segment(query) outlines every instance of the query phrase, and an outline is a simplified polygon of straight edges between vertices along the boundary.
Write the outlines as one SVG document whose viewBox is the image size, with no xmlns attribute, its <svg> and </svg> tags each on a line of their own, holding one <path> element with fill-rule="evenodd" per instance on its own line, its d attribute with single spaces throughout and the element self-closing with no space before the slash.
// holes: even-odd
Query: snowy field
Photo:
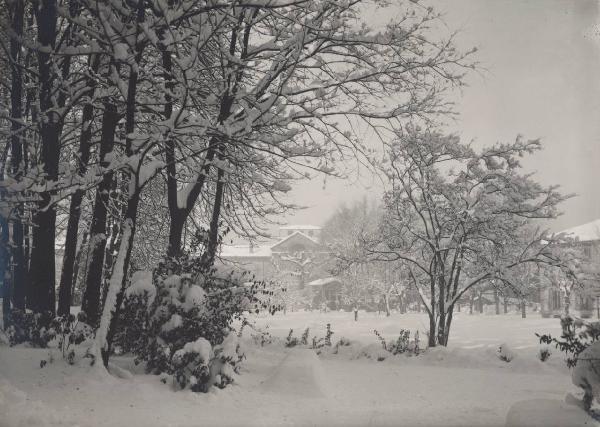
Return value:
<svg viewBox="0 0 600 427">
<path fill-rule="evenodd" d="M 247 360 L 236 384 L 225 389 L 203 394 L 172 390 L 155 376 L 148 376 L 127 357 L 114 357 L 113 377 L 89 368 L 85 362 L 70 367 L 55 354 L 53 362 L 40 369 L 40 360 L 48 357 L 48 350 L 0 347 L 0 426 L 279 426 L 455 426 L 554 425 L 559 426 L 598 425 L 574 407 L 564 404 L 566 393 L 575 391 L 561 357 L 556 350 L 545 364 L 537 359 L 538 345 L 534 332 L 559 332 L 558 319 L 542 319 L 536 313 L 523 320 L 517 315 L 458 315 L 455 319 L 448 349 L 431 349 L 416 357 L 390 356 L 379 362 L 375 359 L 382 351 L 372 330 L 377 329 L 387 339 L 395 338 L 400 328 L 425 331 L 426 316 L 416 314 L 395 314 L 390 317 L 360 312 L 358 322 L 354 322 L 352 313 L 297 313 L 255 317 L 256 324 L 269 330 L 276 340 L 262 347 L 247 336 L 245 340 Z M 311 327 L 310 335 L 324 336 L 326 323 L 331 323 L 334 344 L 342 336 L 356 342 L 350 346 L 340 348 L 338 355 L 329 350 L 317 356 L 313 350 L 302 348 L 285 348 L 283 342 L 291 327 L 298 338 L 306 327 Z M 514 358 L 509 364 L 498 359 L 496 349 L 503 342 L 513 350 Z"/>
</svg>

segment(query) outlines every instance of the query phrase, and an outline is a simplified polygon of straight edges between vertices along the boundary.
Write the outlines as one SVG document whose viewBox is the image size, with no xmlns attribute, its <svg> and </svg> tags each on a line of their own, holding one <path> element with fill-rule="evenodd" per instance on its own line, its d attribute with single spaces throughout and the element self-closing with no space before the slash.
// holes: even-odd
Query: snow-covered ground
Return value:
<svg viewBox="0 0 600 427">
<path fill-rule="evenodd" d="M 558 319 L 542 319 L 535 314 L 524 320 L 516 315 L 486 316 L 459 315 L 455 318 L 449 349 L 431 349 L 417 357 L 389 356 L 383 361 L 356 356 L 361 353 L 376 355 L 381 348 L 372 330 L 377 329 L 387 339 L 393 339 L 400 328 L 425 331 L 426 316 L 415 314 L 386 316 L 360 312 L 358 322 L 354 322 L 352 313 L 312 313 L 280 314 L 255 318 L 257 325 L 266 326 L 273 336 L 282 338 L 262 347 L 249 338 L 245 340 L 247 360 L 235 385 L 205 394 L 172 390 L 155 376 L 144 375 L 129 357 L 115 357 L 113 363 L 138 375 L 123 375 L 123 370 L 113 369 L 119 376 L 110 376 L 89 368 L 85 362 L 70 367 L 56 355 L 53 362 L 40 369 L 40 360 L 47 358 L 48 350 L 0 347 L 0 426 L 72 425 L 85 426 L 433 426 L 597 425 L 576 408 L 563 403 L 566 393 L 576 391 L 556 349 L 546 363 L 537 359 L 538 345 L 534 332 L 559 332 Z M 298 338 L 306 327 L 311 327 L 310 335 L 324 336 L 326 323 L 331 323 L 334 343 L 342 336 L 356 342 L 334 354 L 329 350 L 318 356 L 313 350 L 302 348 L 285 348 L 282 343 L 291 327 Z M 515 356 L 509 364 L 498 359 L 495 351 L 500 343 L 508 344 Z"/>
</svg>

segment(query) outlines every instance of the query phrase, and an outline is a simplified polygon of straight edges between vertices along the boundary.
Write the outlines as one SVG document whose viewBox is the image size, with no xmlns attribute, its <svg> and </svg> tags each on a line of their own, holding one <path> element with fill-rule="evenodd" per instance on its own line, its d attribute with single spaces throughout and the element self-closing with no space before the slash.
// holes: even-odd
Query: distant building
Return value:
<svg viewBox="0 0 600 427">
<path fill-rule="evenodd" d="M 564 230 L 559 232 L 577 240 L 572 244 L 576 247 L 581 248 L 587 261 L 596 264 L 600 264 L 600 219 Z M 570 309 L 579 312 L 580 317 L 592 317 L 594 306 L 598 304 L 598 299 L 600 288 L 600 283 L 590 283 L 583 289 L 574 289 L 570 297 Z M 564 313 L 565 301 L 565 296 L 563 291 L 551 286 L 541 288 L 540 294 L 541 312 L 543 317 L 558 316 Z"/>
<path fill-rule="evenodd" d="M 297 289 L 304 289 L 310 284 L 309 288 L 316 296 L 321 290 L 318 280 L 328 278 L 327 266 L 331 256 L 328 249 L 319 242 L 321 227 L 310 225 L 292 225 L 279 228 L 279 239 L 264 245 L 257 246 L 250 243 L 245 245 L 223 246 L 219 257 L 223 263 L 251 274 L 254 280 L 263 281 L 277 281 Z"/>
</svg>

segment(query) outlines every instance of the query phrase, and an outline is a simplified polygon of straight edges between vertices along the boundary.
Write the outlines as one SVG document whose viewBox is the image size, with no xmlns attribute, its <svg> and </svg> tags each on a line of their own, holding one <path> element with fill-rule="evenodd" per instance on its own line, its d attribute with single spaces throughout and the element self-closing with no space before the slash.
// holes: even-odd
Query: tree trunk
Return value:
<svg viewBox="0 0 600 427">
<path fill-rule="evenodd" d="M 500 304 L 499 295 L 497 289 L 494 289 L 494 294 L 495 310 L 495 314 L 498 315 L 500 314 Z"/>
<path fill-rule="evenodd" d="M 9 227 L 8 221 L 2 216 L 0 216 L 0 281 L 2 284 L 3 296 L 2 294 L 3 302 L 3 327 L 6 331 L 9 325 L 11 313 L 11 285 L 8 277 L 9 267 Z"/>
<path fill-rule="evenodd" d="M 60 149 L 61 119 L 56 111 L 52 111 L 56 108 L 53 93 L 56 73 L 51 62 L 51 56 L 48 50 L 53 50 L 56 41 L 57 6 L 55 0 L 43 0 L 35 10 L 38 29 L 37 42 L 48 49 L 38 49 L 39 101 L 40 109 L 41 161 L 47 184 L 57 180 Z M 30 278 L 33 299 L 31 303 L 31 309 L 35 312 L 49 311 L 55 316 L 55 256 L 56 210 L 52 203 L 51 190 L 41 191 L 37 210 L 34 215 L 33 220 Z"/>
<path fill-rule="evenodd" d="M 473 314 L 474 300 L 474 295 L 471 293 L 469 297 L 469 314 L 471 315 Z"/>
<path fill-rule="evenodd" d="M 428 342 L 428 346 L 431 347 L 435 347 L 436 345 L 436 321 L 434 312 L 432 311 L 429 315 L 429 327 Z"/>
<path fill-rule="evenodd" d="M 109 200 L 109 192 L 113 178 L 113 172 L 104 172 L 109 164 L 106 158 L 107 154 L 111 152 L 114 146 L 115 134 L 119 118 L 115 104 L 106 103 L 103 115 L 100 154 L 103 177 L 96 191 L 93 216 L 89 234 L 89 261 L 86 271 L 86 282 L 82 303 L 82 310 L 87 316 L 89 324 L 95 327 L 98 323 L 100 310 L 100 299 L 106 240 L 107 205 Z"/>
<path fill-rule="evenodd" d="M 84 196 L 84 190 L 76 190 L 71 197 L 69 211 L 69 216 L 65 241 L 65 245 L 59 292 L 58 315 L 69 315 L 72 298 L 74 264 L 75 260 L 82 200 Z M 90 150 L 92 135 L 93 106 L 90 100 L 83 108 L 82 115 L 82 128 L 80 136 L 78 167 L 78 172 L 79 176 L 83 176 L 86 171 L 90 156 Z M 90 57 L 89 64 L 93 73 L 97 72 L 99 65 L 99 60 L 97 56 Z M 90 79 L 88 83 L 89 90 L 88 95 L 92 99 L 95 90 L 94 81 Z"/>
<path fill-rule="evenodd" d="M 82 254 L 85 249 L 87 253 L 87 248 L 86 248 L 88 236 L 88 232 L 84 230 L 79 248 L 76 255 L 74 263 L 74 268 L 72 284 L 71 297 L 72 301 L 76 294 L 77 286 L 81 282 L 79 278 L 79 274 L 81 269 L 82 258 Z M 78 301 L 78 305 L 82 305 L 81 304 L 82 295 L 80 295 Z"/>
<path fill-rule="evenodd" d="M 135 225 L 131 218 L 127 218 L 123 223 L 121 243 L 110 282 L 98 330 L 96 332 L 96 343 L 97 347 L 100 351 L 100 357 L 105 367 L 107 367 L 111 350 L 111 345 L 116 326 L 116 321 L 119 315 L 123 294 L 124 286 L 126 282 L 134 235 Z"/>
<path fill-rule="evenodd" d="M 448 307 L 448 311 L 447 315 L 446 322 L 445 330 L 443 335 L 444 339 L 444 343 L 439 343 L 445 346 L 447 346 L 449 339 L 449 335 L 452 321 L 453 317 L 453 312 L 454 306 L 452 305 Z"/>
<path fill-rule="evenodd" d="M 10 3 L 11 15 L 11 29 L 15 36 L 10 38 L 10 51 L 13 64 L 11 69 L 11 170 L 13 179 L 19 181 L 24 171 L 22 134 L 24 130 L 22 124 L 22 115 L 23 81 L 21 68 L 17 65 L 22 65 L 21 56 L 22 49 L 20 41 L 23 35 L 24 15 L 24 0 L 17 0 Z M 21 309 L 25 309 L 25 279 L 27 268 L 24 253 L 23 206 L 20 202 L 15 208 L 12 229 L 12 295 L 14 307 Z"/>
<path fill-rule="evenodd" d="M 138 155 L 137 165 L 131 166 L 128 170 L 127 183 L 129 188 L 126 208 L 121 236 L 120 248 L 113 269 L 106 296 L 99 328 L 96 334 L 96 345 L 99 350 L 104 365 L 107 369 L 112 346 L 112 342 L 118 323 L 121 306 L 128 275 L 136 227 L 137 216 L 142 186 L 138 179 L 143 163 L 143 159 L 139 152 L 139 148 L 134 149 L 132 135 L 135 129 L 136 121 L 136 102 L 138 79 L 138 67 L 131 66 L 129 72 L 125 118 L 125 130 L 126 136 L 125 153 L 130 159 Z M 140 32 L 141 23 L 145 20 L 145 0 L 139 0 L 136 7 L 136 33 Z M 144 48 L 137 42 L 135 48 L 136 53 L 135 62 L 139 64 Z"/>
<path fill-rule="evenodd" d="M 506 295 L 503 298 L 503 306 L 504 314 L 507 314 L 508 312 L 508 299 Z"/>
<path fill-rule="evenodd" d="M 483 297 L 483 293 L 481 290 L 478 294 L 478 310 L 480 314 L 483 314 L 484 310 Z"/>
<path fill-rule="evenodd" d="M 387 294 L 385 295 L 384 296 L 385 307 L 386 313 L 386 317 L 388 317 L 391 315 L 390 310 L 389 299 L 389 295 Z"/>
<path fill-rule="evenodd" d="M 522 318 L 526 318 L 526 302 L 527 301 L 523 300 L 521 302 L 521 314 Z"/>
<path fill-rule="evenodd" d="M 222 169 L 218 169 L 216 189 L 209 232 L 209 237 L 205 251 L 202 258 L 202 264 L 207 270 L 213 265 L 219 241 L 219 221 L 224 191 L 224 172 Z M 301 275 L 301 290 L 303 287 L 303 275 Z"/>
</svg>

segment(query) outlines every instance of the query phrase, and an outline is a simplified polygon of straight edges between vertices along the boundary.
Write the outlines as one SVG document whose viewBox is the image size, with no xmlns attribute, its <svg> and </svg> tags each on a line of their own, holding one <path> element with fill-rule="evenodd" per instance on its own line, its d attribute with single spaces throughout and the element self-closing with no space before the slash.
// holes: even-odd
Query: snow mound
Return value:
<svg viewBox="0 0 600 427">
<path fill-rule="evenodd" d="M 593 426 L 597 425 L 591 417 L 587 415 L 584 411 L 576 406 L 571 405 L 563 401 L 548 399 L 533 399 L 515 403 L 509 410 L 506 421 L 506 427 L 570 427 Z"/>
<path fill-rule="evenodd" d="M 307 349 L 294 349 L 288 353 L 282 361 L 275 369 L 272 375 L 260 385 L 263 392 L 281 395 L 291 395 L 301 397 L 308 397 L 321 398 L 328 395 L 328 387 L 326 383 L 324 371 L 321 362 L 313 350 Z"/>
</svg>

